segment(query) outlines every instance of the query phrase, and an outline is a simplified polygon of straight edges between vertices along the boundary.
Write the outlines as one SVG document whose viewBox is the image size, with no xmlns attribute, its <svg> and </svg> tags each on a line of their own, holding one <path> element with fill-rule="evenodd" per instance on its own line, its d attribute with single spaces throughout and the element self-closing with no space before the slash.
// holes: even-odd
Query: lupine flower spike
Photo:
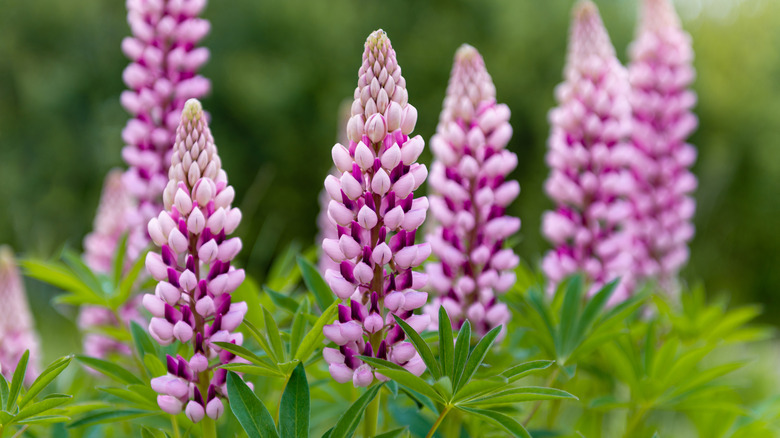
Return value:
<svg viewBox="0 0 780 438">
<path fill-rule="evenodd" d="M 32 383 L 38 375 L 40 355 L 39 348 L 40 344 L 29 307 L 23 283 L 11 249 L 6 246 L 0 246 L 0 371 L 6 379 L 10 382 L 18 362 L 26 350 L 30 351 L 27 370 L 24 379 L 27 384 Z"/>
<path fill-rule="evenodd" d="M 679 270 L 688 259 L 687 242 L 693 237 L 694 229 L 691 220 L 695 210 L 695 203 L 690 194 L 696 187 L 698 181 L 689 170 L 697 155 L 694 147 L 685 141 L 697 126 L 697 119 L 691 110 L 697 100 L 695 94 L 689 89 L 695 75 L 692 65 L 693 54 L 690 35 L 683 31 L 670 0 L 644 0 L 637 37 L 630 47 L 629 77 L 632 88 L 632 104 L 634 117 L 633 142 L 642 155 L 634 170 L 638 186 L 632 198 L 638 245 L 636 271 L 645 278 L 656 278 L 667 291 L 672 292 L 676 287 L 675 279 Z"/>
<path fill-rule="evenodd" d="M 153 294 L 146 294 L 143 299 L 144 307 L 153 315 L 149 327 L 150 335 L 162 345 L 167 345 L 177 340 L 183 343 L 191 343 L 195 354 L 189 358 L 167 356 L 168 375 L 152 379 L 152 388 L 159 393 L 158 402 L 162 410 L 175 415 L 183 410 L 193 422 L 199 422 L 205 415 L 216 420 L 224 411 L 222 400 L 226 395 L 226 371 L 215 366 L 236 361 L 236 356 L 216 346 L 214 342 L 229 342 L 242 345 L 242 334 L 234 331 L 241 323 L 247 310 L 246 302 L 231 302 L 231 294 L 245 279 L 244 269 L 235 269 L 230 262 L 242 248 L 240 238 L 227 238 L 237 227 L 241 219 L 240 209 L 230 207 L 236 192 L 229 185 L 199 100 L 191 99 L 185 105 L 177 132 L 167 185 L 163 196 L 165 209 L 148 223 L 148 232 L 155 244 L 161 247 L 161 253 L 151 252 L 147 255 L 146 266 L 152 277 L 159 281 Z M 217 358 L 217 365 L 209 365 L 210 360 Z"/>
<path fill-rule="evenodd" d="M 339 305 L 339 321 L 324 327 L 324 335 L 339 348 L 325 348 L 323 353 L 333 378 L 341 383 L 352 381 L 355 386 L 369 386 L 375 378 L 388 380 L 354 356 L 363 355 L 390 360 L 419 376 L 425 369 L 424 363 L 392 316 L 403 318 L 416 330 L 421 331 L 430 324 L 428 315 L 414 315 L 413 311 L 426 303 L 428 293 L 420 291 L 426 284 L 426 275 L 412 270 L 430 256 L 430 244 L 414 244 L 417 229 L 425 220 L 428 204 L 426 196 L 415 199 L 414 192 L 427 178 L 427 167 L 416 162 L 425 145 L 421 136 L 409 137 L 416 123 L 417 111 L 408 101 L 406 85 L 389 39 L 381 29 L 372 33 L 367 39 L 350 118 L 347 127 L 349 145 L 336 144 L 332 150 L 333 160 L 341 176 L 327 176 L 324 186 L 331 198 L 328 209 L 329 218 L 337 226 L 338 238 L 323 239 L 323 251 L 340 266 L 326 272 L 325 278 L 335 294 L 346 303 Z"/>
<path fill-rule="evenodd" d="M 129 214 L 130 235 L 128 241 L 128 256 L 135 261 L 150 241 L 146 231 L 146 223 L 162 210 L 162 192 L 166 185 L 173 143 L 184 102 L 190 98 L 200 98 L 210 90 L 210 82 L 195 72 L 209 59 L 209 50 L 195 46 L 210 30 L 209 22 L 198 17 L 206 4 L 206 0 L 127 0 L 128 20 L 133 35 L 122 40 L 122 50 L 131 61 L 123 74 L 123 79 L 129 89 L 121 94 L 121 104 L 132 116 L 121 134 L 126 145 L 121 154 L 129 167 L 124 176 L 125 185 L 140 205 Z"/>
<path fill-rule="evenodd" d="M 430 197 L 431 211 L 438 225 L 427 238 L 440 262 L 426 264 L 431 287 L 440 295 L 425 309 L 435 323 L 440 305 L 445 307 L 456 330 L 468 319 L 481 335 L 510 319 L 506 304 L 497 302 L 496 295 L 510 289 L 516 278 L 512 270 L 520 261 L 511 249 L 502 249 L 503 241 L 520 228 L 520 219 L 505 215 L 505 208 L 519 195 L 520 187 L 516 180 L 505 181 L 507 176 L 517 165 L 517 156 L 505 148 L 512 134 L 509 123 L 510 111 L 506 105 L 496 103 L 494 84 L 477 49 L 465 44 L 457 51 L 437 132 L 430 141 L 434 156 L 429 183 L 435 194 Z"/>
<path fill-rule="evenodd" d="M 84 238 L 84 258 L 86 263 L 94 272 L 106 274 L 111 272 L 117 246 L 127 228 L 126 219 L 129 211 L 135 207 L 135 203 L 122 182 L 122 171 L 114 169 L 106 176 L 92 232 Z M 88 333 L 83 336 L 83 350 L 89 356 L 102 358 L 112 352 L 116 352 L 129 355 L 131 352 L 128 346 L 107 336 L 96 333 L 89 333 L 90 330 L 100 326 L 115 326 L 119 323 L 113 313 L 105 307 L 85 306 L 80 309 L 78 320 L 79 329 Z M 140 297 L 133 297 L 120 310 L 120 315 L 124 322 L 132 320 L 143 323 L 143 319 L 138 309 L 140 302 Z"/>
<path fill-rule="evenodd" d="M 575 6 L 570 35 L 567 61 L 564 71 L 565 81 L 556 88 L 555 95 L 559 105 L 550 112 L 549 117 L 552 126 L 546 160 L 552 171 L 544 187 L 556 205 L 556 211 L 544 213 L 543 233 L 555 246 L 543 259 L 543 268 L 549 279 L 551 291 L 566 276 L 578 271 L 584 272 L 593 285 L 591 291 L 616 278 L 622 278 L 618 288 L 612 296 L 613 301 L 620 301 L 630 294 L 633 283 L 632 275 L 631 234 L 624 229 L 631 209 L 625 198 L 633 192 L 634 182 L 629 167 L 634 161 L 636 153 L 628 141 L 631 128 L 631 110 L 628 99 L 629 87 L 626 71 L 619 62 L 595 5 L 589 1 L 582 1 Z"/>
</svg>

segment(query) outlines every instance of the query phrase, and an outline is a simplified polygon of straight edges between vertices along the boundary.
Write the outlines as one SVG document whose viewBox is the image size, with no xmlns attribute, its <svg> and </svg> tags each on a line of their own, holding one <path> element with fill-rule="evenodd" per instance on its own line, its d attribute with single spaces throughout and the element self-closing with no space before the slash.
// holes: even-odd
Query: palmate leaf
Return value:
<svg viewBox="0 0 780 438">
<path fill-rule="evenodd" d="M 22 409 L 30 402 L 63 371 L 68 367 L 74 356 L 66 356 L 56 360 L 45 369 L 36 379 L 19 402 L 20 409 Z"/>
<path fill-rule="evenodd" d="M 65 394 L 53 394 L 48 397 L 38 402 L 31 404 L 23 409 L 13 418 L 13 422 L 20 422 L 23 420 L 39 415 L 55 408 L 71 400 L 73 396 Z"/>
<path fill-rule="evenodd" d="M 117 364 L 100 359 L 79 354 L 75 356 L 78 361 L 91 368 L 121 383 L 132 384 L 142 384 L 145 382 L 142 381 L 131 372 Z"/>
<path fill-rule="evenodd" d="M 435 401 L 446 404 L 448 400 L 432 385 L 428 384 L 424 379 L 413 374 L 397 364 L 381 359 L 363 356 L 356 356 L 361 360 L 375 367 L 382 374 L 391 379 L 395 380 L 398 384 L 403 385 L 428 397 Z"/>
<path fill-rule="evenodd" d="M 488 351 L 493 344 L 496 338 L 499 334 L 502 327 L 501 325 L 493 328 L 481 339 L 470 353 L 463 372 L 455 386 L 456 390 L 462 386 L 468 384 L 481 365 Z"/>
<path fill-rule="evenodd" d="M 453 333 L 450 319 L 446 311 L 443 306 L 440 306 L 438 316 L 439 314 L 439 327 L 438 331 L 439 335 L 439 361 L 441 369 L 444 375 L 454 381 L 454 346 Z"/>
<path fill-rule="evenodd" d="M 317 348 L 321 345 L 324 338 L 323 329 L 324 326 L 333 322 L 337 316 L 339 300 L 334 302 L 322 313 L 308 333 L 303 338 L 300 344 L 292 357 L 303 362 L 307 361 Z"/>
<path fill-rule="evenodd" d="M 57 295 L 54 299 L 57 302 L 76 305 L 91 304 L 105 306 L 106 302 L 101 290 L 96 291 L 92 289 L 77 276 L 64 264 L 60 262 L 50 262 L 34 259 L 26 259 L 21 262 L 27 276 L 52 285 L 69 293 Z"/>
<path fill-rule="evenodd" d="M 455 383 L 453 389 L 456 393 L 462 386 L 460 382 L 468 359 L 471 340 L 471 326 L 470 321 L 466 320 L 462 326 L 458 334 L 453 355 L 453 382 Z"/>
<path fill-rule="evenodd" d="M 474 407 L 499 406 L 504 406 L 522 402 L 542 400 L 558 400 L 562 399 L 579 400 L 575 396 L 565 391 L 555 388 L 528 386 L 526 387 L 517 387 L 491 394 L 487 396 L 470 400 L 462 405 Z"/>
<path fill-rule="evenodd" d="M 230 408 L 244 430 L 251 437 L 266 437 L 270 438 L 279 436 L 275 425 L 273 419 L 265 406 L 257 397 L 241 378 L 233 372 L 229 372 L 227 378 L 228 396 Z"/>
<path fill-rule="evenodd" d="M 6 408 L 5 410 L 11 412 L 16 405 L 26 371 L 29 358 L 29 350 L 26 350 L 18 362 L 14 373 L 12 379 L 9 391 L 9 394 L 5 404 Z"/>
<path fill-rule="evenodd" d="M 436 360 L 430 348 L 417 331 L 410 326 L 401 318 L 394 314 L 393 315 L 394 319 L 399 325 L 412 343 L 426 365 L 427 369 L 436 381 L 441 377 L 441 370 L 439 364 Z"/>
</svg>

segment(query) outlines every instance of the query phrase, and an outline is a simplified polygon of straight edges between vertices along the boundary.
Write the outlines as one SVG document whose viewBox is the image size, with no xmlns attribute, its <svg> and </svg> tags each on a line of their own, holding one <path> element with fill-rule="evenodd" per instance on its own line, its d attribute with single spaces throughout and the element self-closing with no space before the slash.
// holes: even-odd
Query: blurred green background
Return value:
<svg viewBox="0 0 780 438">
<path fill-rule="evenodd" d="M 330 164 L 330 149 L 338 136 L 337 111 L 343 100 L 352 98 L 365 37 L 375 28 L 384 28 L 395 46 L 412 102 L 420 111 L 416 132 L 428 139 L 435 130 L 454 51 L 466 41 L 480 49 L 497 87 L 498 100 L 511 106 L 514 134 L 509 148 L 518 154 L 520 163 L 514 174 L 524 189 L 511 210 L 523 220 L 519 253 L 534 264 L 549 247 L 540 234 L 540 216 L 551 204 L 541 190 L 548 171 L 543 160 L 548 132 L 547 111 L 554 105 L 553 88 L 561 79 L 572 0 L 402 0 L 288 0 L 284 1 L 212 0 L 203 15 L 212 22 L 212 31 L 203 43 L 213 55 L 202 72 L 214 85 L 203 106 L 212 114 L 212 129 L 245 219 L 239 231 L 244 240 L 243 262 L 250 274 L 261 278 L 270 258 L 295 238 L 306 248 L 315 240 L 318 193 Z M 120 76 L 127 63 L 119 48 L 122 38 L 129 33 L 124 2 L 117 0 L 12 0 L 3 2 L 0 19 L 0 243 L 9 243 L 20 255 L 49 257 L 64 244 L 78 248 L 92 221 L 104 175 L 112 167 L 122 166 L 120 132 L 128 117 L 117 100 L 124 87 Z M 766 305 L 765 321 L 780 310 L 780 111 L 780 6 L 777 0 L 678 0 L 677 7 L 695 41 L 699 127 L 691 140 L 699 149 L 696 234 L 684 279 L 692 283 L 702 281 L 712 295 L 728 291 L 736 302 L 758 301 Z M 596 0 L 622 61 L 633 34 L 637 4 L 628 0 Z M 51 291 L 29 281 L 39 320 L 55 314 L 45 304 Z M 421 160 L 430 164 L 430 151 L 426 151 Z"/>
</svg>

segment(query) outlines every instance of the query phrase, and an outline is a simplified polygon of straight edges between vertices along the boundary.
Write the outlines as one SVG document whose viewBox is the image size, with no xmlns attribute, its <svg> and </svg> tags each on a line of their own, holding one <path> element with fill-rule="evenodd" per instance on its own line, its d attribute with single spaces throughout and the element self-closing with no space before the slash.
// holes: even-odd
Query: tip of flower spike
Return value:
<svg viewBox="0 0 780 438">
<path fill-rule="evenodd" d="M 456 52 L 455 57 L 455 61 L 459 63 L 464 62 L 469 62 L 475 59 L 480 57 L 479 53 L 476 48 L 468 44 L 462 44 Z"/>
<path fill-rule="evenodd" d="M 203 110 L 201 102 L 198 99 L 192 98 L 187 100 L 182 111 L 182 120 L 199 120 L 203 114 Z"/>
<path fill-rule="evenodd" d="M 569 52 L 569 59 L 571 63 L 577 63 L 586 59 L 591 56 L 597 56 L 603 58 L 615 56 L 615 51 L 605 27 L 599 14 L 597 6 L 591 0 L 584 0 L 579 2 L 574 6 L 573 13 L 573 20 L 570 31 Z"/>
<path fill-rule="evenodd" d="M 680 20 L 670 0 L 645 0 L 642 2 L 639 32 L 647 31 L 651 32 L 655 32 L 670 28 L 681 28 Z"/>
<path fill-rule="evenodd" d="M 13 252 L 9 246 L 5 245 L 0 245 L 0 270 L 4 270 L 11 266 L 15 265 L 14 256 Z"/>
<path fill-rule="evenodd" d="M 365 46 L 370 50 L 376 48 L 382 50 L 390 45 L 390 41 L 387 36 L 386 32 L 381 29 L 377 29 L 369 35 L 366 41 Z"/>
</svg>

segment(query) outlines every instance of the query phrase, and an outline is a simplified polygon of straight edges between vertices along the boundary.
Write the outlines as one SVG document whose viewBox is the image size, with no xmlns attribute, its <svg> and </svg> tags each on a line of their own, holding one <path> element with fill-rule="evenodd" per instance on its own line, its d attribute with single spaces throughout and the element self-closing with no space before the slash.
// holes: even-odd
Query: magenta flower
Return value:
<svg viewBox="0 0 780 438">
<path fill-rule="evenodd" d="M 325 279 L 337 296 L 349 304 L 339 304 L 339 321 L 324 327 L 324 335 L 339 348 L 325 348 L 323 353 L 333 378 L 341 383 L 352 381 L 355 386 L 369 386 L 374 378 L 387 379 L 354 356 L 363 355 L 390 360 L 419 376 L 426 367 L 411 343 L 404 341 L 404 333 L 392 316 L 397 315 L 419 331 L 429 326 L 430 316 L 412 314 L 426 303 L 427 293 L 418 291 L 426 285 L 427 275 L 412 270 L 430 256 L 430 244 L 414 244 L 417 229 L 425 220 L 428 202 L 426 197 L 415 198 L 413 193 L 427 178 L 427 167 L 416 162 L 425 144 L 421 136 L 409 137 L 416 123 L 417 111 L 408 101 L 406 85 L 389 39 L 381 29 L 368 36 L 347 130 L 349 145 L 336 144 L 332 150 L 332 157 L 341 177 L 330 175 L 325 179 L 325 187 L 331 198 L 328 208 L 328 215 L 337 228 L 338 237 L 323 239 L 323 251 L 340 266 L 326 272 Z"/>
<path fill-rule="evenodd" d="M 595 5 L 588 0 L 576 4 L 570 35 L 567 61 L 564 71 L 565 81 L 556 88 L 555 94 L 559 105 L 550 112 L 549 117 L 552 127 L 546 160 L 552 171 L 544 188 L 556 205 L 555 212 L 546 212 L 543 218 L 543 233 L 556 247 L 544 257 L 543 266 L 552 290 L 566 276 L 578 271 L 585 273 L 593 286 L 592 291 L 605 283 L 617 278 L 623 279 L 611 299 L 618 301 L 625 298 L 633 288 L 631 247 L 632 237 L 626 226 L 631 207 L 625 198 L 633 192 L 635 185 L 629 167 L 636 159 L 637 153 L 627 140 L 631 129 L 631 110 L 628 99 L 629 87 L 626 71 L 619 62 Z"/>
<path fill-rule="evenodd" d="M 122 182 L 122 171 L 114 169 L 106 176 L 92 232 L 84 238 L 84 258 L 87 265 L 95 272 L 106 274 L 111 272 L 116 249 L 123 233 L 127 231 L 126 217 L 135 207 L 135 203 Z M 107 336 L 96 333 L 87 333 L 83 340 L 84 351 L 87 355 L 100 358 L 106 357 L 109 353 L 116 352 L 127 355 L 131 354 L 130 348 L 125 344 Z M 116 326 L 120 323 L 110 309 L 97 306 L 83 306 L 79 311 L 78 324 L 80 329 L 87 332 L 100 326 Z M 143 318 L 138 310 L 140 303 L 140 297 L 134 297 L 119 310 L 123 323 L 132 320 L 142 323 Z"/>
<path fill-rule="evenodd" d="M 6 246 L 0 246 L 0 371 L 6 379 L 10 382 L 18 362 L 26 350 L 30 351 L 27 368 L 24 381 L 30 385 L 39 374 L 40 344 L 28 303 L 23 283 L 11 249 Z"/>
<path fill-rule="evenodd" d="M 129 167 L 123 178 L 126 186 L 139 205 L 128 217 L 130 232 L 128 243 L 128 256 L 134 261 L 149 242 L 146 227 L 147 222 L 162 210 L 162 193 L 168 180 L 168 169 L 179 116 L 187 98 L 201 98 L 210 90 L 210 82 L 195 72 L 209 59 L 209 50 L 195 46 L 210 30 L 209 22 L 197 17 L 205 6 L 207 0 L 185 0 L 173 1 L 151 0 L 127 0 L 128 20 L 133 36 L 123 39 L 122 50 L 131 61 L 123 74 L 123 80 L 129 89 L 121 94 L 121 104 L 132 116 L 121 134 L 127 146 L 121 152 Z"/>
<path fill-rule="evenodd" d="M 150 252 L 146 259 L 146 267 L 152 277 L 159 281 L 154 293 L 143 296 L 143 305 L 153 316 L 149 325 L 149 332 L 162 346 L 177 341 L 192 344 L 194 355 L 188 360 L 179 355 L 175 358 L 168 356 L 168 375 L 152 379 L 152 387 L 159 393 L 158 402 L 162 409 L 174 415 L 184 410 L 193 423 L 200 421 L 204 415 L 217 419 L 225 409 L 220 398 L 226 396 L 226 371 L 215 366 L 236 361 L 236 356 L 218 347 L 214 342 L 229 342 L 242 345 L 242 333 L 233 331 L 240 325 L 247 310 L 246 302 L 231 302 L 231 294 L 246 278 L 243 269 L 234 269 L 230 263 L 242 247 L 238 237 L 227 238 L 237 227 L 241 219 L 241 210 L 231 207 L 235 192 L 229 185 L 199 100 L 189 99 L 185 105 L 177 132 L 169 174 L 170 179 L 163 195 L 165 210 L 149 221 L 148 232 L 155 244 L 161 247 L 161 253 Z M 216 358 L 218 364 L 209 366 L 209 361 Z"/>
<path fill-rule="evenodd" d="M 646 278 L 656 278 L 664 288 L 670 291 L 676 287 L 674 283 L 678 272 L 688 259 L 688 244 L 695 231 L 691 221 L 695 209 L 695 203 L 690 194 L 696 187 L 698 181 L 689 170 L 696 158 L 696 149 L 685 141 L 697 126 L 697 119 L 691 110 L 697 100 L 694 92 L 689 89 L 695 75 L 692 65 L 693 54 L 690 36 L 681 29 L 680 22 L 669 0 L 644 0 L 637 38 L 630 47 L 629 77 L 632 88 L 631 95 L 634 119 L 633 142 L 642 157 L 633 170 L 638 188 L 632 195 L 633 218 L 636 222 L 637 248 L 637 273 Z"/>
<path fill-rule="evenodd" d="M 517 165 L 517 156 L 505 148 L 512 134 L 509 122 L 510 112 L 506 105 L 496 103 L 494 84 L 477 49 L 464 44 L 457 51 L 437 131 L 430 141 L 435 158 L 431 169 L 430 186 L 436 194 L 430 197 L 431 210 L 438 224 L 427 238 L 440 262 L 426 264 L 431 286 L 440 295 L 425 309 L 436 325 L 440 304 L 445 307 L 456 330 L 468 319 L 476 330 L 483 334 L 495 327 L 508 321 L 510 315 L 505 304 L 497 302 L 496 295 L 509 289 L 515 282 L 514 268 L 520 261 L 511 249 L 502 249 L 504 240 L 520 229 L 520 219 L 504 215 L 506 208 L 519 194 L 520 187 L 516 180 L 505 181 L 507 176 Z"/>
</svg>

